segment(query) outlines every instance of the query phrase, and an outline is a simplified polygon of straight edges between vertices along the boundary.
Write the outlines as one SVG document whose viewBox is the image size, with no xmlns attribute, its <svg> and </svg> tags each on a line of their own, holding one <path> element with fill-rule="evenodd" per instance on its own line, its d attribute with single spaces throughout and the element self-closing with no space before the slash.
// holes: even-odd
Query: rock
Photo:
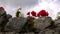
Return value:
<svg viewBox="0 0 60 34">
<path fill-rule="evenodd" d="M 0 7 L 1 11 L 0 9 L 0 31 L 3 31 L 5 26 L 9 20 L 10 16 L 8 18 L 8 16 L 5 10 L 1 8 L 3 8 L 4 7 Z"/>
<path fill-rule="evenodd" d="M 52 20 L 51 17 L 39 17 L 39 18 L 35 20 L 35 24 L 34 24 L 36 28 L 43 30 L 44 29 L 48 26 L 49 26 Z"/>
<path fill-rule="evenodd" d="M 57 33 L 60 34 L 60 26 L 59 26 L 55 29 L 57 31 L 55 32 L 59 32 Z"/>
<path fill-rule="evenodd" d="M 35 34 L 33 32 L 29 32 L 27 33 L 23 33 L 26 34 Z"/>
<path fill-rule="evenodd" d="M 7 14 L 7 19 L 11 18 L 13 17 L 9 14 Z"/>
<path fill-rule="evenodd" d="M 0 11 L 0 16 L 6 15 L 6 11 L 5 10 L 1 10 L 3 11 Z"/>
<path fill-rule="evenodd" d="M 10 18 L 8 23 L 7 23 L 6 27 L 14 31 L 21 31 L 22 29 L 22 28 L 26 22 L 28 20 L 26 18 L 18 17 L 13 17 L 15 18 Z"/>
<path fill-rule="evenodd" d="M 46 33 L 44 34 L 54 34 L 54 30 L 48 30 L 44 32 Z"/>
<path fill-rule="evenodd" d="M 56 19 L 55 21 L 55 25 L 56 25 L 60 26 L 60 19 Z"/>
<path fill-rule="evenodd" d="M 6 17 L 6 12 L 4 11 L 0 11 L 0 25 L 4 19 L 5 15 Z"/>
<path fill-rule="evenodd" d="M 0 31 L 4 29 L 4 27 L 7 23 L 8 20 L 6 16 L 6 12 L 7 11 L 4 10 L 0 11 Z"/>
<path fill-rule="evenodd" d="M 59 32 L 55 30 L 48 29 L 44 29 L 46 30 L 42 30 L 42 31 L 38 33 L 41 34 L 59 34 Z"/>
<path fill-rule="evenodd" d="M 5 34 L 15 34 L 15 32 L 5 32 Z"/>
<path fill-rule="evenodd" d="M 1 31 L 0 34 L 3 34 Z"/>
</svg>

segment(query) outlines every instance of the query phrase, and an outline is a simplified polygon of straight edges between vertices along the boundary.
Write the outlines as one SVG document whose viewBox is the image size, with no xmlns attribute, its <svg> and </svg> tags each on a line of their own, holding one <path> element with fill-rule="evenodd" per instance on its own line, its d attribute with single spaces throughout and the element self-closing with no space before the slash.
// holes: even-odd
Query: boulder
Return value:
<svg viewBox="0 0 60 34">
<path fill-rule="evenodd" d="M 35 22 L 34 26 L 39 29 L 42 30 L 49 26 L 50 25 L 52 24 L 50 24 L 52 20 L 51 17 L 39 17 L 39 18 L 35 20 Z"/>
<path fill-rule="evenodd" d="M 25 22 L 26 24 L 27 19 L 22 17 L 13 17 L 15 18 L 10 18 L 8 24 L 7 22 L 6 28 L 10 29 L 12 31 L 21 31 L 23 26 L 24 26 Z"/>
<path fill-rule="evenodd" d="M 6 16 L 6 12 L 7 11 L 4 10 L 0 11 L 0 31 L 4 29 L 4 27 L 7 23 L 8 20 Z"/>
<path fill-rule="evenodd" d="M 12 18 L 12 15 L 8 14 L 7 15 L 7 19 Z"/>
<path fill-rule="evenodd" d="M 56 19 L 55 21 L 55 25 L 60 26 L 60 19 Z"/>
<path fill-rule="evenodd" d="M 29 32 L 27 33 L 23 33 L 26 34 L 35 34 L 33 32 Z"/>
<path fill-rule="evenodd" d="M 1 10 L 3 11 L 0 11 L 0 17 L 6 15 L 6 11 L 5 10 Z"/>
<path fill-rule="evenodd" d="M 59 34 L 59 32 L 55 30 L 49 29 L 44 29 L 46 30 L 42 30 L 42 31 L 38 33 L 41 34 Z"/>
</svg>

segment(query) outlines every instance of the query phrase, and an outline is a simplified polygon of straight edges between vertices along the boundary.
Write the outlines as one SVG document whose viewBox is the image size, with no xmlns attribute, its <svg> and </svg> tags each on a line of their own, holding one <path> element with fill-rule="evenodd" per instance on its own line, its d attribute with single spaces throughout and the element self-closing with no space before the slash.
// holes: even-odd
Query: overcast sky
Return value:
<svg viewBox="0 0 60 34">
<path fill-rule="evenodd" d="M 48 11 L 49 12 L 49 16 L 51 16 L 54 20 L 56 17 L 57 12 L 59 12 L 60 10 L 60 0 L 0 0 L 0 6 L 3 6 L 8 14 L 10 14 L 14 16 L 15 16 L 16 9 L 20 6 L 22 8 L 21 12 L 24 13 L 25 17 L 27 15 L 25 14 L 29 11 L 34 10 L 37 12 L 38 12 L 43 9 Z"/>
</svg>

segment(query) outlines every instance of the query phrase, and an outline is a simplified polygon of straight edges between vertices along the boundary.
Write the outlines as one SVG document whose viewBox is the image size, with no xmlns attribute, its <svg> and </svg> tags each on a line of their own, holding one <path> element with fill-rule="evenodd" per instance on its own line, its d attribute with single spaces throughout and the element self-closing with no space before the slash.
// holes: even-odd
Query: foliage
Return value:
<svg viewBox="0 0 60 34">
<path fill-rule="evenodd" d="M 16 13 L 16 17 L 19 17 L 19 13 L 21 12 L 17 11 Z"/>
<path fill-rule="evenodd" d="M 26 18 L 28 19 L 26 23 L 23 28 L 22 32 L 28 32 L 33 31 L 33 28 L 35 31 L 34 23 L 34 19 L 35 18 L 31 17 Z"/>
</svg>

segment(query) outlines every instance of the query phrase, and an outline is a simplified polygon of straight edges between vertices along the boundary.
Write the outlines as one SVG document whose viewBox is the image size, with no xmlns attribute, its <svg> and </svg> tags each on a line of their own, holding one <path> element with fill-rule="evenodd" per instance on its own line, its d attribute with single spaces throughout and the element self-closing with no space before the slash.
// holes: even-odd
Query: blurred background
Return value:
<svg viewBox="0 0 60 34">
<path fill-rule="evenodd" d="M 15 14 L 18 7 L 21 7 L 22 8 L 21 13 L 23 13 L 25 18 L 27 15 L 26 14 L 28 11 L 32 11 L 33 10 L 37 12 L 37 13 L 41 10 L 43 9 L 47 11 L 49 13 L 49 17 L 50 15 L 54 20 L 56 18 L 57 14 L 58 11 L 59 13 L 60 9 L 60 0 L 0 0 L 0 6 L 3 6 L 5 9 L 7 13 L 7 14 L 11 14 L 14 18 L 15 16 Z"/>
</svg>

